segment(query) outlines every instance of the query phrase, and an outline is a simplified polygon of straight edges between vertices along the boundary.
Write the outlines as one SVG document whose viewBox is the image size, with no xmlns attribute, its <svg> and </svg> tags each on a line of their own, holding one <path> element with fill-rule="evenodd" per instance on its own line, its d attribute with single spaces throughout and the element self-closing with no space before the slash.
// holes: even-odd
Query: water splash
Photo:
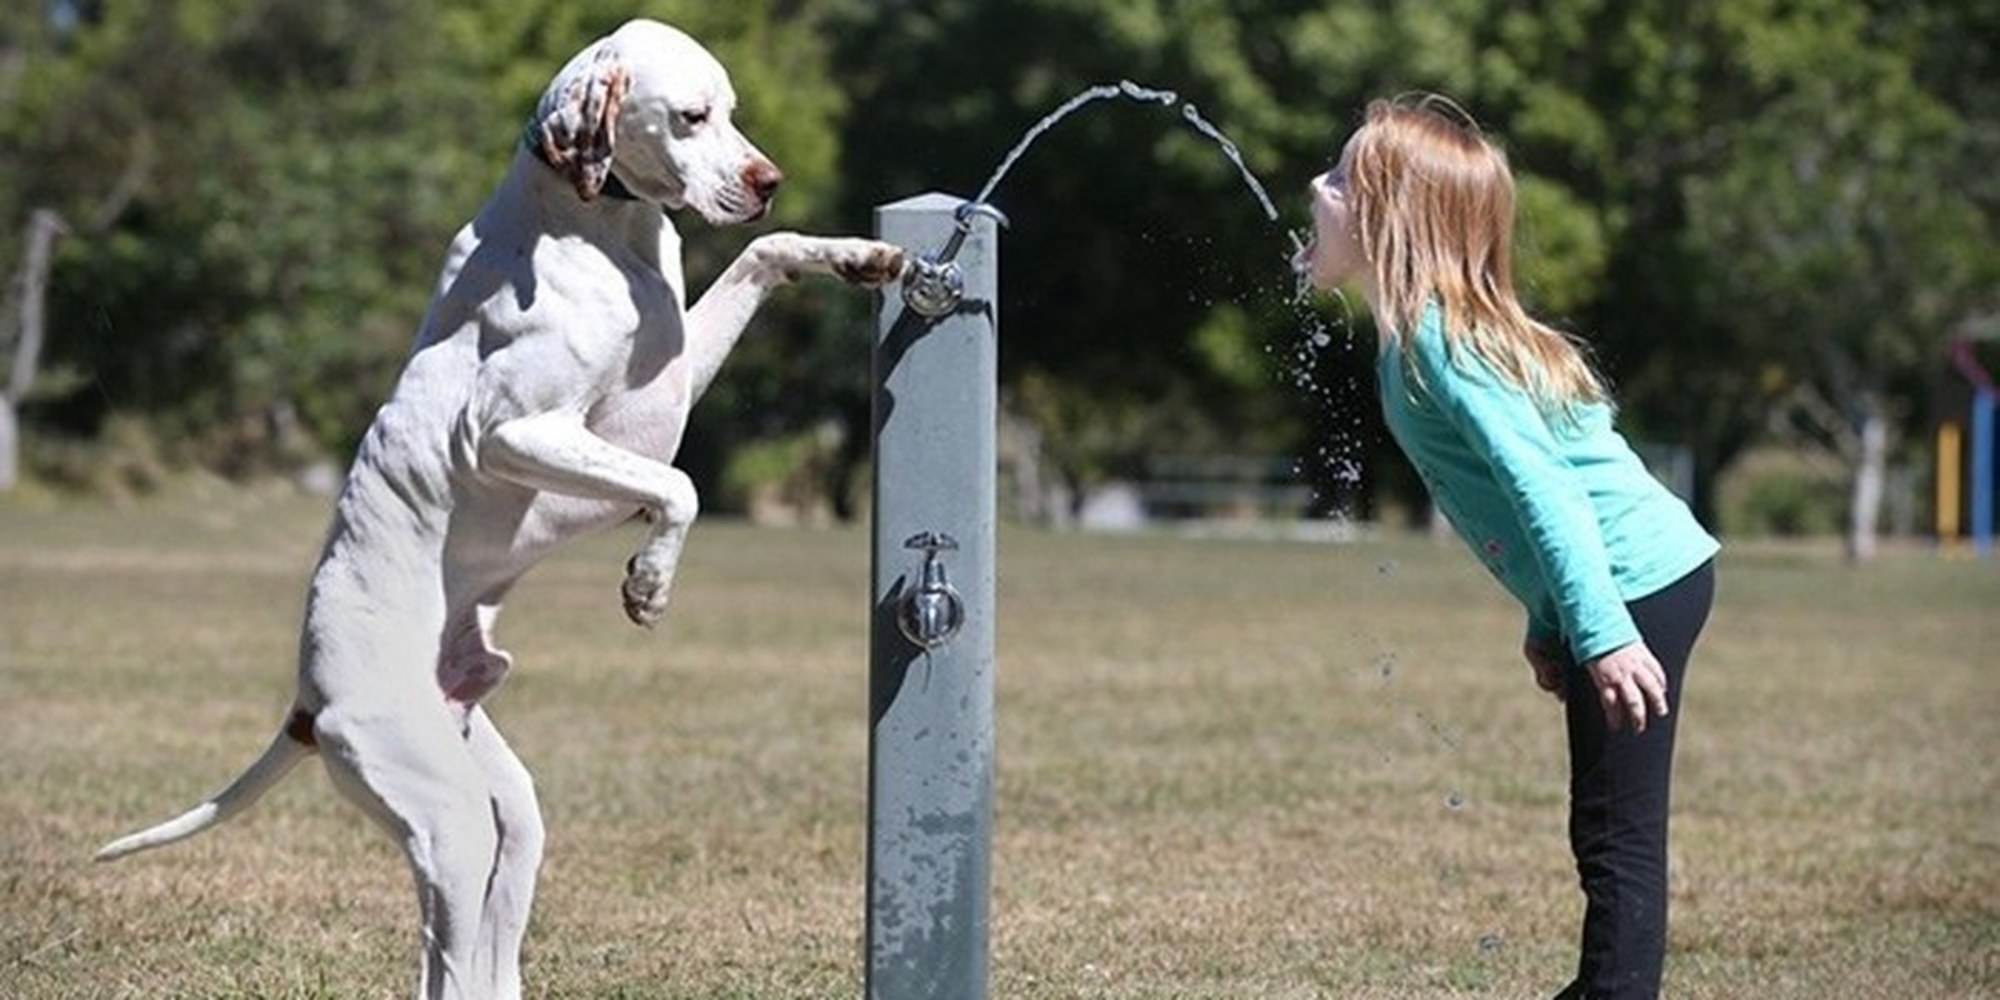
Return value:
<svg viewBox="0 0 2000 1000">
<path fill-rule="evenodd" d="M 1011 149 L 972 200 L 973 204 L 985 204 L 1007 174 L 1038 138 L 1059 122 L 1080 108 L 1092 102 L 1123 97 L 1141 102 L 1172 106 L 1180 102 L 1177 92 L 1143 86 L 1128 80 L 1121 80 L 1117 83 L 1092 86 L 1070 98 L 1029 128 Z M 1183 120 L 1217 143 L 1226 157 L 1234 163 L 1270 220 L 1277 221 L 1278 213 L 1265 190 L 1248 167 L 1238 147 L 1218 129 L 1203 119 L 1192 102 L 1181 105 Z"/>
<path fill-rule="evenodd" d="M 1276 361 L 1278 379 L 1304 400 L 1309 415 L 1312 449 L 1294 458 L 1293 476 L 1314 489 L 1314 509 L 1336 519 L 1352 518 L 1352 504 L 1360 494 L 1367 469 L 1365 461 L 1370 439 L 1366 413 L 1368 398 L 1361 382 L 1354 325 L 1345 313 L 1331 320 L 1317 311 L 1306 296 L 1291 299 L 1295 333 L 1292 340 L 1267 346 Z"/>
</svg>

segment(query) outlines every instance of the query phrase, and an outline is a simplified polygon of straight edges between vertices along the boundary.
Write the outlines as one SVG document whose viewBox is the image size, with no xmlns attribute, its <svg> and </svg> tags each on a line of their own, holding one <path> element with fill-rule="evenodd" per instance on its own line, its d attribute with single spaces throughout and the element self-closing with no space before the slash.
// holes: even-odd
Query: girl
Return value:
<svg viewBox="0 0 2000 1000">
<path fill-rule="evenodd" d="M 1294 262 L 1317 289 L 1358 282 L 1381 331 L 1378 377 L 1385 422 L 1447 519 L 1528 614 L 1523 651 L 1538 685 L 1565 703 L 1571 776 L 1570 840 L 1587 902 L 1577 977 L 1557 998 L 1650 998 L 1658 996 L 1666 939 L 1668 806 L 1676 712 L 1687 660 L 1713 600 L 1712 557 L 1719 547 L 1678 499 L 1652 478 L 1613 426 L 1609 394 L 1575 341 L 1528 316 L 1515 298 L 1510 261 L 1515 191 L 1506 158 L 1453 104 L 1429 97 L 1373 103 L 1333 169 L 1310 184 L 1315 236 Z"/>
</svg>

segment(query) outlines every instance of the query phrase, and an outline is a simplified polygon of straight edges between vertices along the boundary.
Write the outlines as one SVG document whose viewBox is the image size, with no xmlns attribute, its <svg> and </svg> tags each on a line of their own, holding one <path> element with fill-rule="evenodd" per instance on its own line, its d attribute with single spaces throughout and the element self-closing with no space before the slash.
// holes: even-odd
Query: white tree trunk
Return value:
<svg viewBox="0 0 2000 1000">
<path fill-rule="evenodd" d="M 0 492 L 10 491 L 16 486 L 18 478 L 19 460 L 17 423 L 13 403 L 6 397 L 0 394 Z"/>
<path fill-rule="evenodd" d="M 44 335 L 44 310 L 48 275 L 51 267 L 54 242 L 65 230 L 59 216 L 51 210 L 43 209 L 33 213 L 27 227 L 25 252 L 21 266 L 18 288 L 20 297 L 19 326 L 12 365 L 6 386 L 0 388 L 0 491 L 11 490 L 19 481 L 19 440 L 17 408 L 31 387 L 36 376 Z"/>
<path fill-rule="evenodd" d="M 1866 563 L 1875 557 L 1877 546 L 1877 536 L 1887 472 L 1889 424 L 1880 399 L 1870 392 L 1860 403 L 1861 421 L 1858 429 L 1859 446 L 1853 469 L 1846 551 L 1850 562 Z"/>
</svg>

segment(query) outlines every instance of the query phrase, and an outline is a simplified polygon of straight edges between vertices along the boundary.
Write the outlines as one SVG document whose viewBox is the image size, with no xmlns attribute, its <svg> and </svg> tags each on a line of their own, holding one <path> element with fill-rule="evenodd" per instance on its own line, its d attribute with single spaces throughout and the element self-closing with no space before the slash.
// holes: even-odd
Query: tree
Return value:
<svg viewBox="0 0 2000 1000">
<path fill-rule="evenodd" d="M 17 410 L 35 384 L 45 332 L 45 308 L 46 288 L 55 242 L 65 229 L 57 214 L 45 209 L 34 212 L 27 226 L 26 245 L 13 292 L 18 298 L 18 324 L 15 331 L 12 362 L 4 388 L 0 386 L 0 491 L 10 490 L 16 485 L 19 471 L 19 440 Z"/>
<path fill-rule="evenodd" d="M 89 435 L 114 411 L 143 415 L 187 458 L 226 472 L 250 472 L 289 461 L 288 454 L 348 454 L 408 350 L 447 242 L 501 176 L 541 87 L 574 50 L 631 15 L 629 3 L 322 3 L 317 0 L 106 0 L 10 11 L 0 23 L 0 219 L 25 219 L 35 207 L 51 207 L 78 223 L 55 268 L 49 296 L 50 360 L 72 374 L 78 391 L 38 402 L 27 418 L 43 431 Z M 817 39 L 774 2 L 717 5 L 681 2 L 663 11 L 734 62 L 753 132 L 789 170 L 776 224 L 800 224 L 825 204 L 831 184 L 839 93 L 816 74 Z M 689 268 L 699 284 L 750 234 L 703 232 L 689 234 Z M 813 315 L 779 308 L 771 325 L 809 328 Z M 0 269 L 17 269 L 11 247 L 0 247 Z"/>
<path fill-rule="evenodd" d="M 1592 339 L 1636 436 L 1693 444 L 1699 510 L 1713 522 L 1712 484 L 1783 410 L 1799 428 L 1817 411 L 1865 456 L 1894 449 L 1896 425 L 1921 417 L 1935 336 L 1966 312 L 1994 311 L 1993 214 L 2000 176 L 1979 167 L 2000 152 L 1993 49 L 2000 8 L 1993 0 L 1626 0 L 1331 0 L 942 0 L 917 6 L 849 0 L 665 1 L 647 9 L 703 38 L 736 74 L 744 126 L 789 174 L 773 225 L 865 232 L 871 207 L 930 189 L 973 194 L 1027 127 L 1083 87 L 1126 79 L 1176 91 L 1234 139 L 1284 215 L 1269 222 L 1221 151 L 1169 108 L 1122 99 L 1093 106 L 1047 133 L 993 195 L 1014 220 L 1004 237 L 1002 393 L 1072 484 L 1137 473 L 1155 452 L 1289 452 L 1336 480 L 1362 459 L 1370 486 L 1400 479 L 1373 405 L 1367 316 L 1293 303 L 1284 227 L 1303 222 L 1302 184 L 1337 152 L 1368 98 L 1426 89 L 1457 98 L 1506 146 L 1520 183 L 1522 284 L 1534 310 Z M 384 391 L 416 325 L 443 245 L 497 179 L 535 97 L 561 59 L 631 14 L 610 0 L 320 3 L 316 0 L 77 0 L 0 12 L 0 221 L 12 230 L 46 207 L 75 225 L 55 256 L 49 293 L 50 363 L 76 375 L 83 391 L 34 401 L 23 416 L 34 429 L 88 433 L 112 410 L 143 414 L 196 459 L 226 470 L 268 466 L 289 412 L 319 451 L 345 453 Z M 775 301 L 706 401 L 683 455 L 704 484 L 744 445 L 835 422 L 847 428 L 831 482 L 852 478 L 867 438 L 867 303 L 845 291 L 803 286 Z M 691 283 L 699 288 L 752 233 L 687 226 Z M 0 273 L 19 273 L 20 249 L 0 241 Z"/>
<path fill-rule="evenodd" d="M 1175 91 L 1235 140 L 1280 207 L 1282 222 L 1268 221 L 1216 146 L 1160 107 L 1124 101 L 1092 107 L 1045 134 L 993 196 L 1015 223 L 1004 236 L 1002 377 L 1009 399 L 1035 416 L 1052 461 L 1074 482 L 1139 472 L 1148 453 L 1201 451 L 1291 453 L 1327 493 L 1345 490 L 1355 459 L 1393 470 L 1369 390 L 1373 374 L 1364 315 L 1316 314 L 1295 306 L 1284 228 L 1303 222 L 1302 186 L 1334 157 L 1367 98 L 1418 89 L 1446 90 L 1485 112 L 1527 107 L 1543 114 L 1542 145 L 1565 152 L 1603 138 L 1589 121 L 1565 134 L 1582 102 L 1551 90 L 1530 92 L 1497 37 L 1504 17 L 1482 0 L 1389 3 L 1211 0 L 1112 4 L 1043 0 L 1002 5 L 950 0 L 913 9 L 851 2 L 835 19 L 841 74 L 870 113 L 850 118 L 846 141 L 851 173 L 866 180 L 850 203 L 869 204 L 929 189 L 973 195 L 1017 136 L 1058 104 L 1088 86 L 1126 79 Z M 1523 160 L 1522 199 L 1541 253 L 1528 255 L 1528 278 L 1541 308 L 1570 314 L 1590 304 L 1607 259 L 1606 223 L 1566 177 L 1540 168 L 1555 158 Z M 1565 47 L 1509 21 L 1510 39 L 1553 52 Z"/>
<path fill-rule="evenodd" d="M 291 409 L 326 447 L 356 432 L 405 342 L 436 264 L 438 233 L 478 197 L 453 202 L 450 191 L 466 175 L 465 106 L 478 95 L 474 83 L 419 76 L 427 33 L 395 4 L 324 5 L 286 0 L 251 6 L 207 0 L 152 4 L 115 2 L 65 7 L 77 18 L 28 46 L 26 83 L 0 120 L 15 185 L 8 211 L 45 203 L 80 221 L 50 287 L 51 359 L 75 373 L 82 390 L 39 409 L 43 427 L 88 434 L 112 411 L 139 413 L 158 423 L 187 454 L 228 471 L 270 447 L 272 416 Z M 411 142 L 398 126 L 411 118 L 436 125 L 434 147 Z"/>
<path fill-rule="evenodd" d="M 1990 219 L 1965 193 L 1975 167 L 1967 123 L 1916 84 L 1907 55 L 1875 44 L 1866 10 L 1843 4 L 1793 5 L 1791 15 L 1744 25 L 1753 75 L 1769 81 L 1770 101 L 1754 115 L 1718 126 L 1729 157 L 1716 172 L 1687 182 L 1688 220 L 1683 239 L 1691 255 L 1712 262 L 1691 291 L 1706 310 L 1747 330 L 1746 359 L 1760 363 L 1792 427 L 1839 458 L 1849 477 L 1848 552 L 1856 562 L 1872 557 L 1889 456 L 1916 400 L 1942 360 L 1948 333 L 1976 310 L 1999 274 Z"/>
</svg>

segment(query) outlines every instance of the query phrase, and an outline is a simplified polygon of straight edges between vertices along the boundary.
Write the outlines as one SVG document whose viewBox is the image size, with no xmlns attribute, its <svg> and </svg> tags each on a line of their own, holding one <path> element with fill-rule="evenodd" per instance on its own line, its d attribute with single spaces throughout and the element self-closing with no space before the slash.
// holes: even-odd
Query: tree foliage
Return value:
<svg viewBox="0 0 2000 1000">
<path fill-rule="evenodd" d="M 611 3 L 600 0 L 56 0 L 0 14 L 0 219 L 15 230 L 39 207 L 72 222 L 54 275 L 49 357 L 68 387 L 24 410 L 31 434 L 88 433 L 112 411 L 143 414 L 218 468 L 256 467 L 287 446 L 275 428 L 297 424 L 313 448 L 344 453 L 386 388 L 422 309 L 443 245 L 490 190 L 542 85 L 575 48 L 635 13 L 679 23 L 719 52 L 744 98 L 738 119 L 789 175 L 774 226 L 866 232 L 874 206 L 933 189 L 972 195 L 1026 128 L 1085 87 L 1124 80 L 1175 91 L 1231 137 L 1284 212 L 1272 223 L 1217 146 L 1167 107 L 1117 99 L 1074 116 L 1043 136 L 992 196 L 1013 220 L 1003 239 L 1003 389 L 1011 407 L 1038 422 L 1049 456 L 1073 482 L 1136 471 L 1150 453 L 1212 451 L 1313 453 L 1331 433 L 1383 454 L 1367 391 L 1369 321 L 1356 302 L 1314 313 L 1292 300 L 1287 229 L 1304 223 L 1302 184 L 1333 157 L 1369 98 L 1423 89 L 1455 97 L 1507 148 L 1520 181 L 1522 281 L 1535 309 L 1593 339 L 1638 434 L 1693 444 L 1705 485 L 1769 428 L 1769 413 L 1809 392 L 1837 412 L 1870 398 L 1903 423 L 1924 419 L 1945 330 L 1995 308 L 1995 71 L 2000 5 L 1991 0 L 1527 0 L 940 0 L 919 4 L 843 0 Z M 705 404 L 686 460 L 711 477 L 727 452 L 829 422 L 847 428 L 846 464 L 866 445 L 868 301 L 845 290 L 805 286 L 780 297 Z M 698 287 L 749 235 L 685 224 Z M 17 240 L 0 238 L 0 269 L 13 272 Z"/>
</svg>

